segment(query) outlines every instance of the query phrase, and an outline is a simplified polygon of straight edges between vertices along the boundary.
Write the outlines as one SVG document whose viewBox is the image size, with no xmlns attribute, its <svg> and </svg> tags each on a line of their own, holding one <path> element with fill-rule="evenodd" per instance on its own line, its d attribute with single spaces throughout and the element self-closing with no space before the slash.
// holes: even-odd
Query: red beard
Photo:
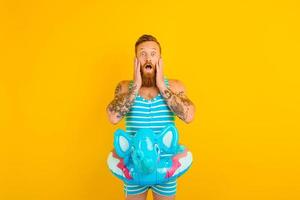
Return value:
<svg viewBox="0 0 300 200">
<path fill-rule="evenodd" d="M 141 69 L 142 83 L 142 87 L 155 87 L 156 85 L 156 68 L 154 68 L 154 67 L 150 62 L 150 65 L 151 64 L 154 69 L 154 70 L 155 71 L 150 74 L 145 74 L 144 72 L 145 66 L 149 63 L 145 63 L 143 67 Z"/>
</svg>

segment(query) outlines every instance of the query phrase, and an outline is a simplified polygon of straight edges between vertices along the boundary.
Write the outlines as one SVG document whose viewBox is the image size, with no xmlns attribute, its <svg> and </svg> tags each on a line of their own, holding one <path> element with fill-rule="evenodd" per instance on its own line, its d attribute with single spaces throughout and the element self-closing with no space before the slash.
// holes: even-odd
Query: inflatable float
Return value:
<svg viewBox="0 0 300 200">
<path fill-rule="evenodd" d="M 173 180 L 184 174 L 190 167 L 192 163 L 192 154 L 185 146 L 178 144 L 178 133 L 177 128 L 173 125 L 169 125 L 163 129 L 161 133 L 155 133 L 150 129 L 140 129 L 133 135 L 129 134 L 119 128 L 114 134 L 114 150 L 111 151 L 107 159 L 107 163 L 109 168 L 114 175 L 128 184 L 149 185 L 161 184 L 162 183 Z"/>
</svg>

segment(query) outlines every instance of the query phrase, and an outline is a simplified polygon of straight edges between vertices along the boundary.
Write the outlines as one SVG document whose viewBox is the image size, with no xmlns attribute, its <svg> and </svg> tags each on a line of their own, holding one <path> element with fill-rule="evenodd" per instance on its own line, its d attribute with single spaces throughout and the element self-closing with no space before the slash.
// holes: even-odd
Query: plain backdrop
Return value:
<svg viewBox="0 0 300 200">
<path fill-rule="evenodd" d="M 216 1 L 156 1 L 152 0 L 146 1 L 44 0 L 1 0 L 0 5 L 0 143 L 0 200 L 110 200 L 123 199 L 123 184 L 107 169 L 106 158 L 113 145 L 113 132 L 118 128 L 124 128 L 124 122 L 112 126 L 106 118 L 105 108 L 113 98 L 115 87 L 120 80 L 131 80 L 133 73 L 134 43 L 143 34 L 153 34 L 161 43 L 166 78 L 178 79 L 185 85 L 187 94 L 196 106 L 196 117 L 190 125 L 176 119 L 181 142 L 192 150 L 194 158 L 192 168 L 179 179 L 177 200 L 199 199 L 208 200 L 300 200 L 300 135 L 299 55 L 300 51 L 299 1 L 294 0 L 278 1 Z"/>
</svg>

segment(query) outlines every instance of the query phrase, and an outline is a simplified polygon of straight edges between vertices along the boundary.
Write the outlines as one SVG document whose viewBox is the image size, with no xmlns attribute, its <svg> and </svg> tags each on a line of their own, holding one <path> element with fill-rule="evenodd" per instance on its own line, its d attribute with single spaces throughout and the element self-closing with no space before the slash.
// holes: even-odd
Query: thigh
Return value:
<svg viewBox="0 0 300 200">
<path fill-rule="evenodd" d="M 132 185 L 131 185 L 124 183 L 124 191 L 126 198 L 126 200 L 146 200 L 147 194 L 149 187 L 149 186 Z"/>
<path fill-rule="evenodd" d="M 146 200 L 147 198 L 147 190 L 146 192 L 140 194 L 132 195 L 128 195 L 127 193 L 126 200 Z"/>
<path fill-rule="evenodd" d="M 151 186 L 151 187 L 153 194 L 154 200 L 174 200 L 177 188 L 177 182 L 175 179 L 174 181 L 170 181 L 165 183 Z"/>
<path fill-rule="evenodd" d="M 153 195 L 153 199 L 156 200 L 175 200 L 175 194 L 171 196 L 166 196 L 160 195 L 152 191 Z"/>
</svg>

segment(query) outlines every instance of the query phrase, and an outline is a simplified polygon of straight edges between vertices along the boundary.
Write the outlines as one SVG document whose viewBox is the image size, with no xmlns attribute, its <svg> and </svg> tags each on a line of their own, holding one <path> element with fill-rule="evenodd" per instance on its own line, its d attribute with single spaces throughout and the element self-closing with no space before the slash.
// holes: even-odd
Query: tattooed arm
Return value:
<svg viewBox="0 0 300 200">
<path fill-rule="evenodd" d="M 180 82 L 176 80 L 169 80 L 170 86 L 168 89 L 164 84 L 164 86 L 160 88 L 160 91 L 167 103 L 170 108 L 179 118 L 187 123 L 189 123 L 193 120 L 195 111 L 195 107 L 191 100 L 186 96 L 184 87 L 181 82 Z"/>
<path fill-rule="evenodd" d="M 115 94 L 114 98 L 107 107 L 106 110 L 108 115 L 109 121 L 113 124 L 117 124 L 129 111 L 134 101 L 135 97 L 139 90 L 136 84 L 134 83 L 131 88 L 130 90 L 128 87 L 129 81 L 121 81 L 117 86 L 115 90 Z"/>
</svg>

